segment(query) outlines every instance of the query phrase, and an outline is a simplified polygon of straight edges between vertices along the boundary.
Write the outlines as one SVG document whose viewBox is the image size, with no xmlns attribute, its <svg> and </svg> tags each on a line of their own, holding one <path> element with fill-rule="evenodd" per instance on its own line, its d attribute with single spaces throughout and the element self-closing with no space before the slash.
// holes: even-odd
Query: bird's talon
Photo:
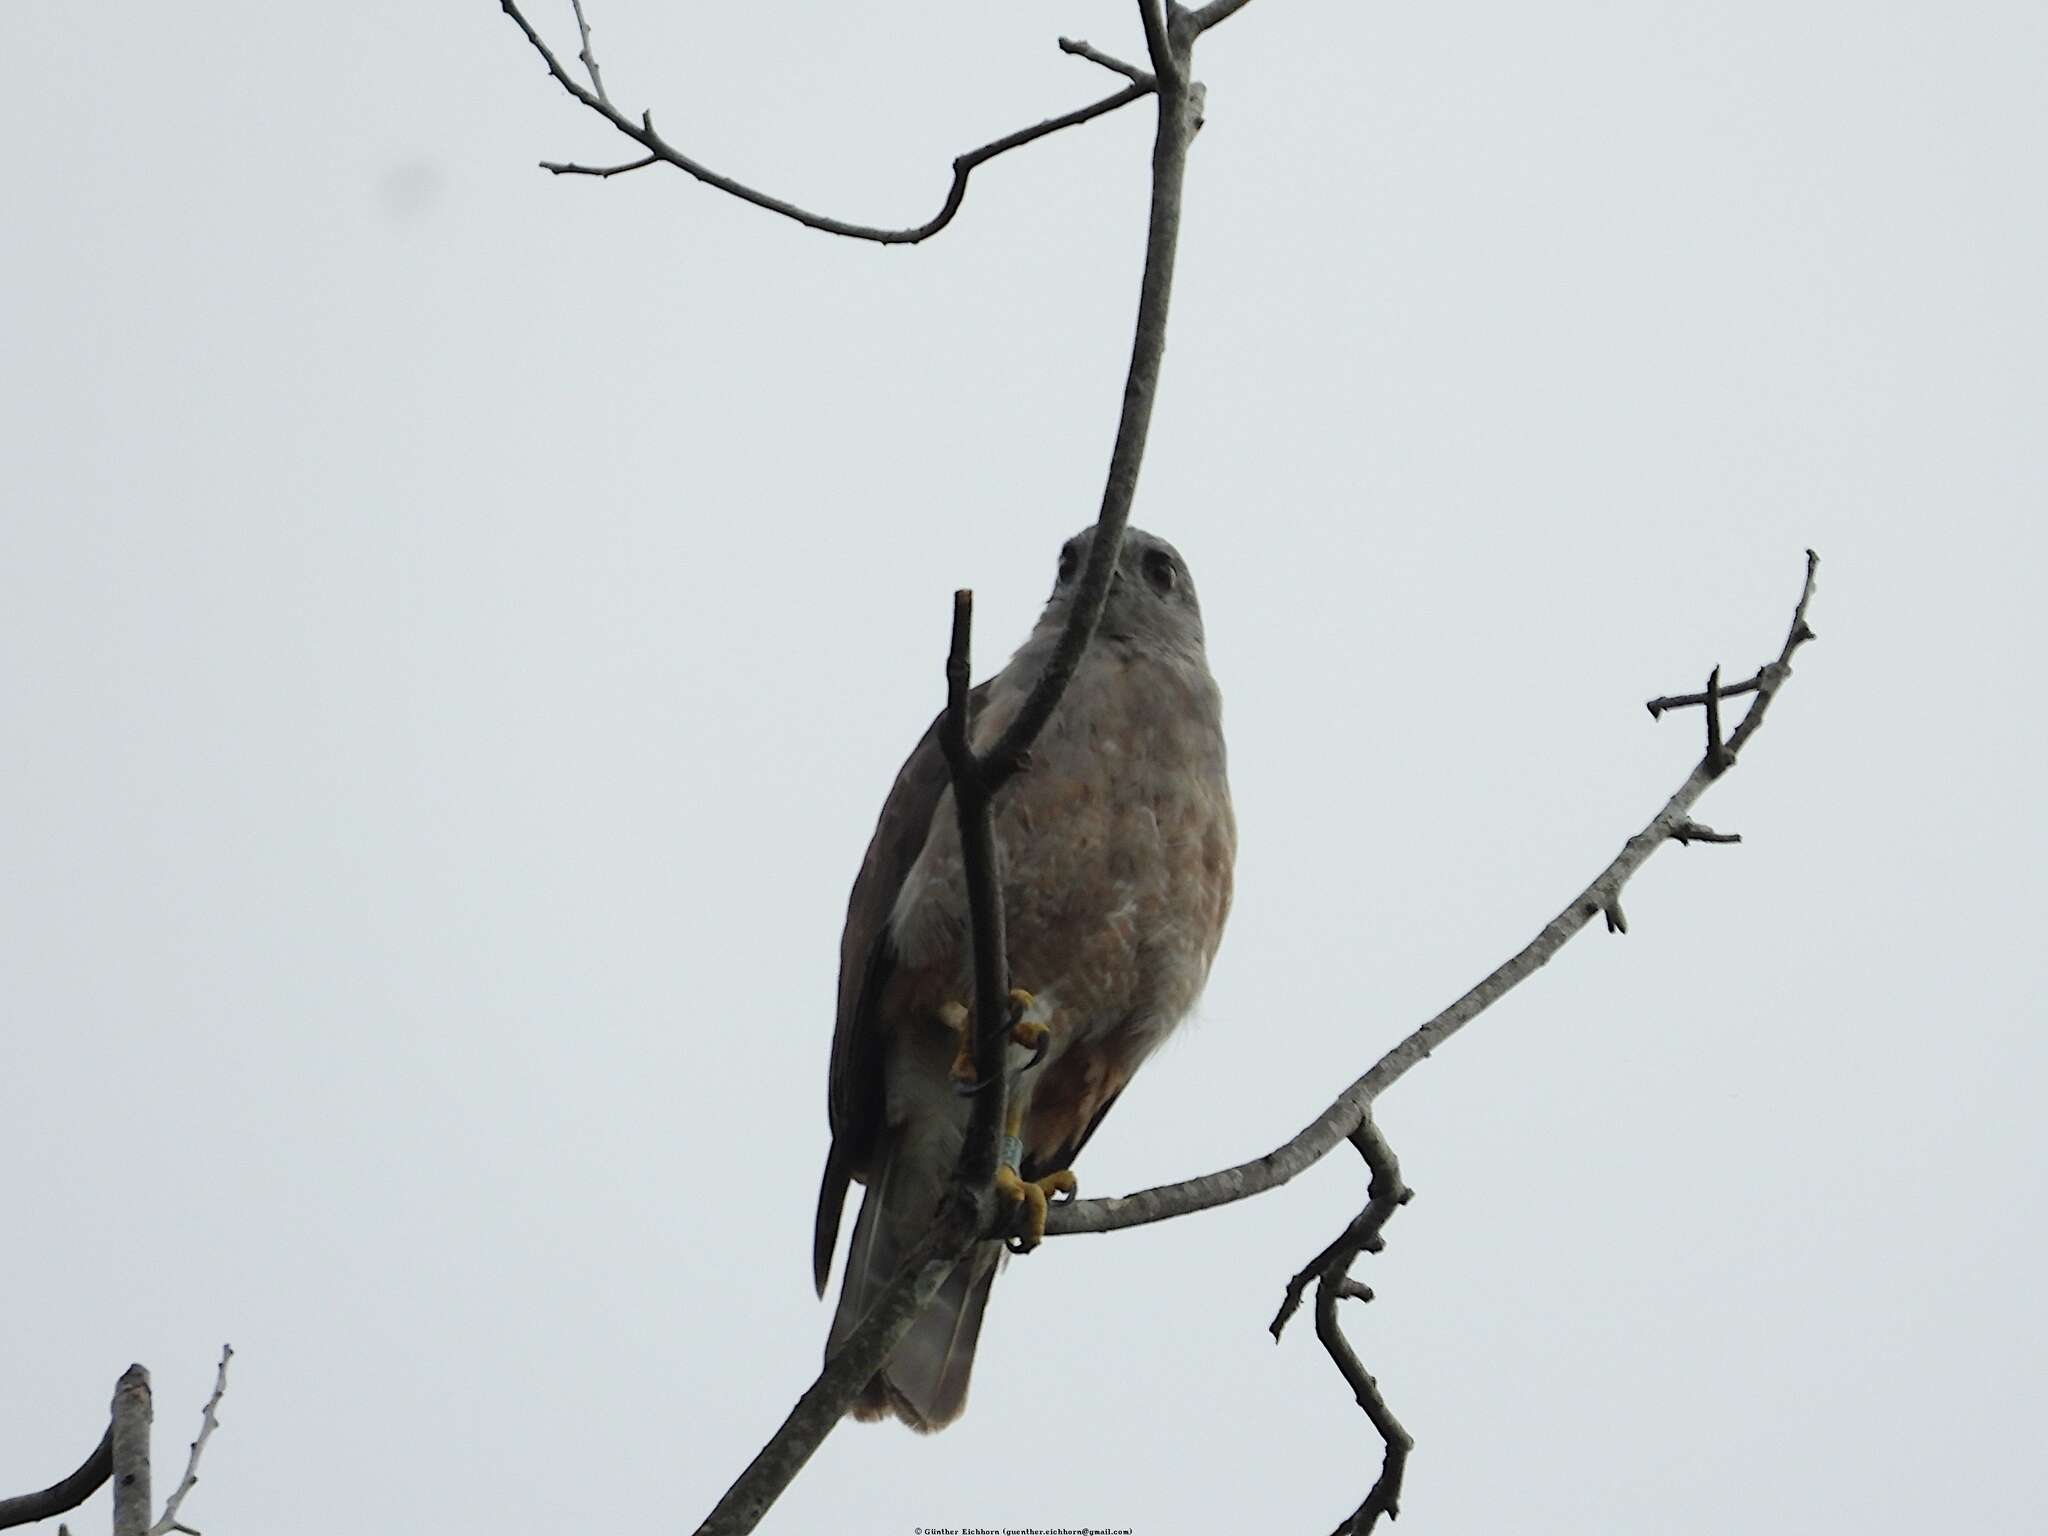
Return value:
<svg viewBox="0 0 2048 1536">
<path fill-rule="evenodd" d="M 1077 1188 L 1075 1177 L 1070 1170 L 1060 1170 L 1033 1181 L 1025 1181 L 1015 1168 L 1003 1163 L 996 1171 L 994 1185 L 998 1198 L 1021 1205 L 1017 1217 L 1021 1230 L 1009 1239 L 1010 1251 L 1021 1254 L 1030 1252 L 1042 1243 L 1045 1235 L 1048 1208 L 1056 1194 L 1073 1199 Z"/>
</svg>

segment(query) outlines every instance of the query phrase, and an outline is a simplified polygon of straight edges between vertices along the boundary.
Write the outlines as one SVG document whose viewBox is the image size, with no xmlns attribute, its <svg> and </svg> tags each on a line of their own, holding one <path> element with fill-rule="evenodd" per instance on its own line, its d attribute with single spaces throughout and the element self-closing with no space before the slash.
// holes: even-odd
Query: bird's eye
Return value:
<svg viewBox="0 0 2048 1536">
<path fill-rule="evenodd" d="M 1177 572 L 1172 557 L 1163 550 L 1156 549 L 1146 553 L 1142 562 L 1143 573 L 1151 587 L 1162 596 L 1172 593 L 1177 585 Z"/>
<path fill-rule="evenodd" d="M 1065 584 L 1074 578 L 1079 568 L 1079 552 L 1076 546 L 1070 543 L 1061 550 L 1057 571 L 1057 580 L 1059 584 Z"/>
</svg>

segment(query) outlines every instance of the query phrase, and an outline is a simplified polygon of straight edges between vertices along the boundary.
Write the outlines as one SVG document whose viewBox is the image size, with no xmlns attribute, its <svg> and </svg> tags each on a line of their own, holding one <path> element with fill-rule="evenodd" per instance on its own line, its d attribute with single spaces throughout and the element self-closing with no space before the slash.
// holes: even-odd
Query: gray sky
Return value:
<svg viewBox="0 0 2048 1536">
<path fill-rule="evenodd" d="M 1136 294 L 1148 122 L 1139 108 L 984 168 L 954 229 L 913 251 L 833 242 L 653 170 L 604 184 L 550 180 L 536 159 L 626 157 L 553 86 L 497 6 L 13 6 L 0 13 L 9 204 L 0 228 L 0 1005 L 10 1304 L 0 1311 L 0 1494 L 42 1485 L 76 1464 L 130 1359 L 156 1372 L 161 1477 L 175 1472 L 224 1339 L 239 1355 L 190 1518 L 207 1533 L 690 1529 L 812 1378 L 829 1318 L 807 1276 L 837 942 L 846 891 L 895 766 L 939 701 L 950 590 L 975 587 L 984 672 L 1024 635 L 1066 536 L 1095 515 Z M 1176 541 L 1197 573 L 1227 710 L 1241 839 L 1237 910 L 1201 1014 L 1142 1075 L 1077 1170 L 1096 1195 L 1211 1170 L 1281 1142 L 1389 1044 L 1523 942 L 1660 804 L 1699 750 L 1696 719 L 1647 720 L 1640 702 L 1776 653 L 1810 543 L 1824 556 L 1814 645 L 1742 768 L 1700 807 L 1743 846 L 1663 851 L 1631 889 L 1629 936 L 1588 935 L 1390 1095 L 1382 1116 L 1420 1198 L 1393 1226 L 1352 1333 L 1417 1439 L 1402 1531 L 2040 1530 L 2043 1145 L 2041 639 L 2048 13 L 2036 4 L 1402 5 L 1260 0 L 1202 46 L 1210 119 L 1195 148 L 1166 374 L 1136 520 Z M 1347 1153 L 1267 1199 L 1154 1230 L 1055 1242 L 998 1282 L 967 1418 L 937 1439 L 851 1424 L 830 1439 L 766 1528 L 901 1533 L 951 1523 L 1321 1532 L 1364 1493 L 1379 1450 L 1306 1328 L 1277 1349 L 1263 1332 L 1287 1276 L 1357 1209 L 1363 1181 Z M 935 209 L 959 151 L 1113 88 L 1054 36 L 1139 54 L 1130 6 L 719 7 L 596 0 L 611 91 L 716 166 L 847 218 L 910 223 Z M 567 3 L 534 12 L 574 52 Z"/>
</svg>

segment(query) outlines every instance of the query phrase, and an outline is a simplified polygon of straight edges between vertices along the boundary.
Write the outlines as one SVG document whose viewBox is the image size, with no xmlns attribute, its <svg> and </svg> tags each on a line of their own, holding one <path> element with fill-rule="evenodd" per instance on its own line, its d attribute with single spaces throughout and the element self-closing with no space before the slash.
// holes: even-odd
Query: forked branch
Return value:
<svg viewBox="0 0 2048 1536">
<path fill-rule="evenodd" d="M 1293 1138 L 1264 1155 L 1214 1173 L 1114 1198 L 1082 1200 L 1054 1208 L 1046 1235 L 1107 1231 L 1169 1219 L 1254 1196 L 1289 1181 L 1349 1136 L 1376 1098 L 1459 1030 L 1546 963 L 1595 916 L 1618 911 L 1620 890 L 1666 841 L 1736 841 L 1734 834 L 1711 834 L 1690 818 L 1691 808 L 1722 771 L 1706 754 L 1647 824 L 1627 840 L 1618 854 L 1523 948 L 1386 1053 Z M 1809 549 L 1802 592 L 1780 657 L 1760 670 L 1755 700 L 1723 745 L 1723 753 L 1735 761 L 1760 726 L 1765 712 L 1791 674 L 1791 658 L 1800 645 L 1815 637 L 1804 618 L 1815 587 L 1818 557 Z"/>
<path fill-rule="evenodd" d="M 1049 1213 L 1046 1235 L 1105 1231 L 1173 1218 L 1256 1195 L 1288 1181 L 1348 1137 L 1373 1171 L 1368 1203 L 1361 1215 L 1293 1277 L 1270 1328 L 1277 1340 L 1314 1280 L 1318 1336 L 1386 1447 L 1381 1472 L 1361 1506 L 1337 1528 L 1337 1536 L 1364 1536 L 1383 1514 L 1394 1519 L 1412 1439 L 1394 1416 L 1337 1323 L 1337 1301 L 1372 1296 L 1348 1276 L 1359 1253 L 1380 1251 L 1383 1224 L 1409 1196 L 1393 1154 L 1371 1118 L 1375 1099 L 1459 1029 L 1539 968 L 1595 916 L 1605 914 L 1610 931 L 1627 932 L 1619 898 L 1623 886 L 1665 841 L 1729 843 L 1741 840 L 1694 822 L 1688 811 L 1706 789 L 1736 761 L 1791 672 L 1791 656 L 1814 635 L 1805 617 L 1816 585 L 1818 557 L 1808 549 L 1802 590 L 1780 656 L 1760 670 L 1750 688 L 1757 696 L 1732 734 L 1722 739 L 1717 668 L 1700 702 L 1709 705 L 1706 751 L 1687 778 L 1644 829 L 1627 840 L 1619 854 L 1530 943 L 1388 1052 L 1293 1139 L 1263 1156 L 1205 1176 L 1124 1196 L 1054 1206 Z"/>
<path fill-rule="evenodd" d="M 995 795 L 1019 769 L 1056 706 L 1099 622 L 1132 506 L 1163 355 L 1188 145 L 1199 125 L 1200 90 L 1187 81 L 1192 31 L 1170 33 L 1156 0 L 1139 0 L 1153 56 L 1150 76 L 1124 69 L 1134 83 L 1100 110 L 1149 94 L 1159 97 L 1145 259 L 1130 363 L 1093 545 L 1062 637 L 1017 717 L 994 746 L 975 752 L 968 717 L 972 598 L 968 591 L 956 594 L 947 668 L 948 707 L 941 735 L 953 782 L 973 930 L 976 1072 L 986 1090 L 975 1095 L 959 1164 L 934 1226 L 828 1361 L 817 1380 L 700 1528 L 698 1536 L 732 1536 L 752 1529 L 842 1416 L 955 1266 L 976 1242 L 1003 1235 L 992 1193 L 1007 1094 L 1008 978 L 1001 893 L 996 877 L 991 807 Z M 582 99 L 591 95 L 577 87 L 543 49 L 557 78 Z M 500 1 L 523 27 L 512 0 Z M 957 175 L 952 208 L 965 180 Z"/>
<path fill-rule="evenodd" d="M 552 173 L 610 177 L 663 162 L 744 201 L 826 233 L 883 244 L 916 244 L 945 228 L 960 208 L 970 173 L 987 160 L 1150 95 L 1158 97 L 1146 254 L 1132 354 L 1096 532 L 1064 630 L 1022 707 L 996 741 L 976 752 L 968 712 L 972 598 L 956 593 L 943 738 L 959 818 L 975 955 L 974 1059 L 980 1083 L 959 1165 L 933 1226 L 778 1430 L 700 1528 L 700 1536 L 751 1531 L 974 1244 L 1002 1234 L 990 1188 L 1005 1113 L 1008 974 L 993 835 L 994 798 L 1026 762 L 1095 633 L 1130 515 L 1163 354 L 1187 151 L 1202 118 L 1203 88 L 1190 75 L 1194 41 L 1240 10 L 1248 0 L 1219 0 L 1191 9 L 1168 0 L 1137 0 L 1151 67 L 1139 68 L 1083 43 L 1062 38 L 1061 49 L 1123 76 L 1130 83 L 1114 95 L 982 145 L 953 161 L 953 182 L 938 214 L 921 225 L 887 229 L 820 216 L 714 171 L 667 143 L 645 111 L 636 121 L 616 108 L 603 85 L 581 1 L 574 2 L 589 87 L 572 76 L 512 0 L 499 1 L 565 91 L 647 152 L 631 162 L 601 167 L 543 161 Z M 1743 682 L 1722 686 L 1717 667 L 1705 693 L 1652 700 L 1651 715 L 1694 704 L 1706 706 L 1707 752 L 1658 813 L 1530 943 L 1385 1055 L 1294 1138 L 1264 1156 L 1206 1176 L 1121 1197 L 1053 1207 L 1046 1233 L 1101 1232 L 1176 1217 L 1255 1195 L 1284 1183 L 1349 1138 L 1372 1170 L 1366 1208 L 1291 1281 L 1273 1328 L 1276 1336 L 1315 1282 L 1317 1334 L 1384 1442 L 1380 1477 L 1339 1531 L 1362 1533 L 1396 1512 L 1411 1439 L 1388 1408 L 1336 1321 L 1339 1300 L 1371 1297 L 1348 1273 L 1360 1254 L 1380 1250 L 1384 1224 L 1408 1195 L 1396 1159 L 1370 1116 L 1376 1098 L 1458 1030 L 1545 963 L 1596 915 L 1625 933 L 1621 889 L 1663 842 L 1739 842 L 1692 820 L 1689 810 L 1714 779 L 1734 764 L 1790 672 L 1791 654 L 1814 634 L 1804 620 L 1818 564 L 1809 550 L 1805 585 L 1780 657 Z M 1722 704 L 1745 693 L 1756 695 L 1740 723 L 1723 737 Z"/>
<path fill-rule="evenodd" d="M 1381 1471 L 1362 1503 L 1336 1530 L 1335 1536 L 1366 1536 L 1382 1514 L 1390 1520 L 1398 1517 L 1401 1485 L 1413 1439 L 1394 1416 L 1345 1335 L 1338 1320 L 1338 1300 L 1373 1301 L 1373 1291 L 1349 1278 L 1350 1267 L 1360 1255 L 1384 1250 L 1383 1226 L 1414 1194 L 1402 1180 L 1398 1160 L 1369 1112 L 1349 1138 L 1367 1164 L 1370 1175 L 1367 1206 L 1342 1234 L 1290 1280 L 1280 1310 L 1269 1327 L 1277 1343 L 1311 1279 L 1317 1285 L 1316 1333 L 1384 1445 Z"/>
<path fill-rule="evenodd" d="M 637 120 L 619 109 L 607 94 L 590 43 L 581 0 L 576 0 L 576 16 L 582 41 L 581 57 L 592 79 L 589 87 L 580 82 L 541 36 L 515 0 L 500 0 L 502 10 L 520 29 L 551 75 L 573 98 L 648 152 L 642 157 L 610 166 L 588 166 L 571 162 L 542 161 L 541 166 L 554 174 L 607 178 L 659 164 L 671 165 L 706 185 L 811 229 L 846 238 L 881 244 L 917 244 L 949 226 L 962 205 L 971 172 L 991 159 L 1060 131 L 1111 113 L 1154 92 L 1151 77 L 1082 44 L 1066 50 L 1126 74 L 1132 83 L 1113 95 L 990 141 L 953 159 L 951 184 L 939 212 L 921 224 L 895 228 L 861 224 L 816 213 L 720 173 L 671 144 L 657 131 L 650 111 L 643 111 Z"/>
<path fill-rule="evenodd" d="M 149 1374 L 141 1365 L 132 1365 L 117 1381 L 107 1428 L 97 1446 L 75 1472 L 55 1485 L 32 1494 L 0 1499 L 0 1529 L 44 1521 L 74 1509 L 110 1480 L 118 1477 L 113 1510 L 116 1536 L 199 1536 L 178 1519 L 180 1507 L 196 1482 L 200 1456 L 218 1424 L 217 1411 L 226 1388 L 226 1366 L 234 1351 L 224 1345 L 213 1391 L 204 1407 L 200 1431 L 192 1444 L 185 1473 L 159 1520 L 150 1524 L 150 1462 L 149 1429 L 153 1414 Z"/>
</svg>

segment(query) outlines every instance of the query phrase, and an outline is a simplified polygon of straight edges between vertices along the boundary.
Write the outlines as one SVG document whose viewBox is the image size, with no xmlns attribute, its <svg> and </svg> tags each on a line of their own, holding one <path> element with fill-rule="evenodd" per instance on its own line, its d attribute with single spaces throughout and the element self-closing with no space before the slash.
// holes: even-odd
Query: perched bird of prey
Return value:
<svg viewBox="0 0 2048 1536">
<path fill-rule="evenodd" d="M 1015 1001 L 1025 1008 L 1018 1028 L 1043 1040 L 1041 1064 L 1015 1077 L 1010 1106 L 1013 1166 L 998 1171 L 998 1187 L 1031 1197 L 1042 1233 L 1044 1194 L 1074 1189 L 1070 1166 L 1137 1069 L 1193 1006 L 1207 979 L 1230 907 L 1235 844 L 1218 690 L 1206 662 L 1202 619 L 1186 563 L 1166 541 L 1128 529 L 1098 631 L 1022 771 L 996 796 L 994 821 Z M 934 1216 L 963 1144 L 971 1104 L 956 1088 L 973 991 L 971 943 L 956 815 L 935 720 L 896 777 L 851 894 L 843 940 L 829 1089 L 832 1140 L 815 1221 L 814 1275 L 823 1294 L 849 1181 L 865 1184 L 826 1354 L 851 1332 Z M 962 1412 L 982 1316 L 1003 1245 L 988 1241 L 963 1261 L 852 1407 L 856 1418 L 898 1417 L 920 1431 L 939 1430 Z M 984 752 L 1015 716 L 1060 637 L 1094 536 L 1091 528 L 1065 543 L 1053 592 L 1032 634 L 1003 670 L 970 695 L 971 742 Z"/>
</svg>

